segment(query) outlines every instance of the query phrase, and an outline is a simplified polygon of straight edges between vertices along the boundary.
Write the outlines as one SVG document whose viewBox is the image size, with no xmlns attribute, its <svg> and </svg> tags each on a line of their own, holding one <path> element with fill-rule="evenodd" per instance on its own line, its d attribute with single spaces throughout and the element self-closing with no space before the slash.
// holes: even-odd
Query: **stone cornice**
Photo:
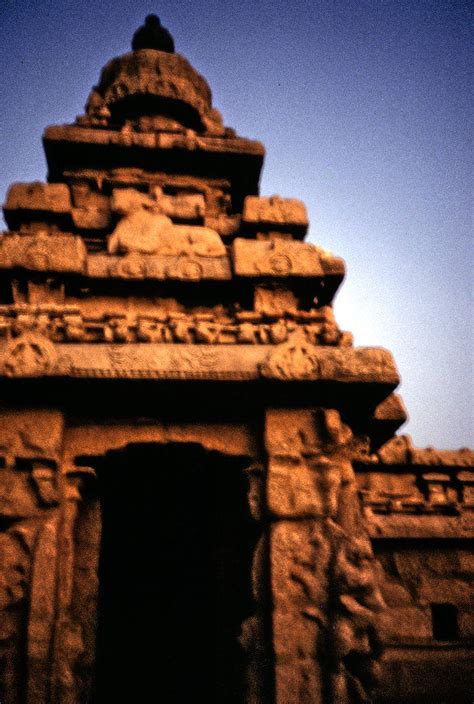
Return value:
<svg viewBox="0 0 474 704">
<path fill-rule="evenodd" d="M 299 334 L 291 336 L 288 342 L 278 345 L 250 345 L 128 344 L 57 344 L 38 333 L 25 333 L 17 337 L 0 343 L 0 369 L 3 376 L 12 378 L 55 377 L 152 379 L 231 380 L 254 380 L 264 378 L 270 380 L 300 382 L 334 382 L 340 384 L 378 384 L 393 388 L 399 384 L 399 377 L 391 354 L 382 348 L 331 348 L 311 345 Z"/>
</svg>

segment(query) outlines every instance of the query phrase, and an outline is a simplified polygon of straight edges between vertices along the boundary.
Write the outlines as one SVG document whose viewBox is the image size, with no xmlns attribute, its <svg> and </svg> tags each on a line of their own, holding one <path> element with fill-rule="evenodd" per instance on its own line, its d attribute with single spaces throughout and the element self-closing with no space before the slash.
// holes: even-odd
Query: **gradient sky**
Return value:
<svg viewBox="0 0 474 704">
<path fill-rule="evenodd" d="M 471 196 L 469 82 L 471 71 L 469 37 L 470 24 L 469 3 L 457 0 L 342 0 L 222 2 L 214 0 L 149 3 L 140 0 L 105 2 L 1 0 L 0 72 L 2 91 L 0 114 L 0 192 L 2 200 L 10 182 L 44 180 L 46 169 L 40 138 L 46 125 L 74 121 L 106 61 L 129 50 L 131 37 L 147 13 L 157 13 L 175 38 L 176 46 L 208 80 L 225 121 L 242 135 L 264 141 L 268 152 L 261 185 L 261 194 L 303 198 L 311 219 L 310 240 L 345 258 L 349 272 L 334 305 L 340 327 L 354 331 L 356 345 L 383 346 L 392 350 L 404 382 L 400 389 L 411 419 L 403 428 L 420 446 L 455 447 L 474 444 L 473 335 L 472 267 L 474 258 L 470 205 Z"/>
</svg>

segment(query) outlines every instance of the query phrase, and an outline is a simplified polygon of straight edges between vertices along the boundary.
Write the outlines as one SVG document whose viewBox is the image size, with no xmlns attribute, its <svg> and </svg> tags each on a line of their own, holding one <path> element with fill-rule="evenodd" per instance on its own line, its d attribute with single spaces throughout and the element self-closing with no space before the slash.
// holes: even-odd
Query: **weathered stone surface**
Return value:
<svg viewBox="0 0 474 704">
<path fill-rule="evenodd" d="M 298 236 L 303 237 L 306 233 L 309 224 L 306 209 L 304 204 L 301 200 L 282 198 L 278 196 L 265 197 L 249 196 L 245 199 L 242 218 L 244 225 L 249 226 L 256 231 L 266 231 L 277 230 L 292 233 Z"/>
<path fill-rule="evenodd" d="M 141 252 L 132 251 L 124 256 L 89 255 L 87 262 L 87 273 L 90 278 L 152 279 L 160 280 L 167 279 L 174 279 L 188 281 L 199 281 L 207 279 L 215 280 L 231 280 L 231 274 L 230 263 L 227 257 L 187 254 L 178 254 L 148 255 Z M 189 237 L 186 232 L 182 232 L 177 244 L 174 240 L 169 241 L 168 250 L 192 250 L 196 246 L 194 241 L 195 232 Z M 205 252 L 208 248 L 206 233 L 204 233 L 204 242 L 199 242 L 197 248 Z M 195 233 L 198 241 L 201 233 Z M 215 242 L 214 237 L 208 238 Z M 181 238 L 181 247 L 178 243 Z"/>
<path fill-rule="evenodd" d="M 238 276 L 273 276 L 277 277 L 298 276 L 322 276 L 329 274 L 344 276 L 344 266 L 342 260 L 334 257 L 328 256 L 319 248 L 308 243 L 288 242 L 281 240 L 276 240 L 269 242 L 260 242 L 237 238 L 232 245 L 232 250 L 235 272 Z"/>
<path fill-rule="evenodd" d="M 4 207 L 5 211 L 19 210 L 40 211 L 46 211 L 56 213 L 69 213 L 71 209 L 71 204 L 70 193 L 67 185 L 60 183 L 48 184 L 40 182 L 33 182 L 31 183 L 17 183 L 12 185 L 7 194 L 7 198 Z"/>
<path fill-rule="evenodd" d="M 354 449 L 353 438 L 350 428 L 342 423 L 338 412 L 334 409 L 297 410 L 273 409 L 267 412 L 266 445 L 270 458 L 267 485 L 269 507 L 278 519 L 287 518 L 273 525 L 271 534 L 273 618 L 273 637 L 276 662 L 276 702 L 289 702 L 293 693 L 297 692 L 297 701 L 363 702 L 369 700 L 377 679 L 381 650 L 376 615 L 385 606 L 378 587 L 378 574 L 368 538 L 362 525 L 355 489 L 354 475 L 350 459 Z M 317 669 L 309 665 L 317 660 Z"/>
<path fill-rule="evenodd" d="M 344 262 L 318 246 L 300 242 L 309 226 L 305 207 L 299 200 L 258 196 L 264 147 L 225 128 L 205 80 L 175 50 L 170 36 L 152 15 L 133 38 L 133 51 L 108 63 L 75 125 L 48 127 L 44 139 L 50 183 L 15 184 L 8 193 L 4 214 L 11 231 L 0 236 L 0 704 L 76 704 L 83 702 L 160 700 L 233 702 L 243 704 L 392 704 L 401 701 L 471 701 L 466 685 L 472 635 L 472 553 L 467 539 L 474 537 L 474 456 L 471 450 L 416 449 L 408 436 L 392 437 L 407 414 L 394 390 L 400 380 L 390 352 L 377 348 L 353 348 L 351 334 L 338 329 L 331 303 L 344 274 Z M 150 635 L 166 646 L 158 660 L 149 646 Z M 216 650 L 202 646 L 203 634 L 216 638 Z"/>
<path fill-rule="evenodd" d="M 0 410 L 0 426 L 2 430 L 0 441 L 0 456 L 4 456 L 8 465 L 16 459 L 34 459 L 57 460 L 60 454 L 62 446 L 62 436 L 64 428 L 64 419 L 62 413 L 56 410 L 38 409 L 32 408 L 28 410 L 8 409 L 4 407 Z"/>
<path fill-rule="evenodd" d="M 370 382 L 394 387 L 399 382 L 390 357 L 386 351 L 373 348 L 348 350 L 351 354 L 342 356 L 340 350 L 314 346 L 311 371 L 301 375 L 299 363 L 289 367 L 284 375 L 268 374 L 268 365 L 276 352 L 268 345 L 207 345 L 200 347 L 183 344 L 178 346 L 154 344 L 129 344 L 125 347 L 118 345 L 54 344 L 43 336 L 35 334 L 24 334 L 6 344 L 0 343 L 0 367 L 2 374 L 11 377 L 59 376 L 84 377 L 168 378 L 223 379 L 257 379 L 262 376 L 283 381 L 328 381 L 345 384 Z"/>
<path fill-rule="evenodd" d="M 0 237 L 0 268 L 9 269 L 18 267 L 38 271 L 54 271 L 66 273 L 82 273 L 85 269 L 87 253 L 82 238 L 69 235 L 49 235 L 45 233 L 35 235 L 5 234 Z"/>
<path fill-rule="evenodd" d="M 299 522 L 281 521 L 272 526 L 271 544 L 272 599 L 274 604 L 273 617 L 273 644 L 276 673 L 276 694 L 275 701 L 279 704 L 292 701 L 311 702 L 322 704 L 324 700 L 323 684 L 324 680 L 323 669 L 319 662 L 318 652 L 322 647 L 319 622 L 324 619 L 323 612 L 318 613 L 318 604 L 326 602 L 327 582 L 318 578 L 326 566 L 327 557 L 315 548 L 312 525 Z"/>
<path fill-rule="evenodd" d="M 199 224 L 204 220 L 206 206 L 203 194 L 192 194 L 172 196 L 164 194 L 161 188 L 158 187 L 154 189 L 158 208 L 166 215 L 173 220 L 181 220 Z"/>
</svg>

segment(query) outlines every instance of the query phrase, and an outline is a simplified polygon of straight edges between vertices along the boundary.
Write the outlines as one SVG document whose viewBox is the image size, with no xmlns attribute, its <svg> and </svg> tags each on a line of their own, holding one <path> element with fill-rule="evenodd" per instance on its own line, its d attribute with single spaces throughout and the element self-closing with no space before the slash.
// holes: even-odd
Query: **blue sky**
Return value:
<svg viewBox="0 0 474 704">
<path fill-rule="evenodd" d="M 354 331 L 356 345 L 382 345 L 393 352 L 403 379 L 401 391 L 411 419 L 403 430 L 411 433 L 416 444 L 451 448 L 474 443 L 473 338 L 472 264 L 474 259 L 470 203 L 472 188 L 470 161 L 472 127 L 469 105 L 470 57 L 470 5 L 460 0 L 349 0 L 205 2 L 96 2 L 3 0 L 0 10 L 2 41 L 0 48 L 1 105 L 0 110 L 0 191 L 2 199 L 10 182 L 44 180 L 46 170 L 40 137 L 47 124 L 73 122 L 106 60 L 129 50 L 132 33 L 152 11 L 174 35 L 176 46 L 208 80 L 226 123 L 242 135 L 262 140 L 268 151 L 261 186 L 261 193 L 303 198 L 311 219 L 310 239 L 346 259 L 348 274 L 334 305 L 340 327 Z"/>
</svg>

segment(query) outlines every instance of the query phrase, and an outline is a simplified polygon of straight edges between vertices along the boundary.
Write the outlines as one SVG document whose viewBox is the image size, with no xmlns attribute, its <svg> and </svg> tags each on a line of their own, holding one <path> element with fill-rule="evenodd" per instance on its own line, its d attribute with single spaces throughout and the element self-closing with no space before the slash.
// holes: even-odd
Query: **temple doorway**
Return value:
<svg viewBox="0 0 474 704">
<path fill-rule="evenodd" d="M 244 703 L 245 654 L 239 642 L 241 622 L 254 612 L 251 584 L 251 563 L 260 528 L 250 517 L 247 499 L 246 459 L 207 451 L 197 444 L 131 445 L 120 451 L 110 451 L 96 463 L 102 518 L 96 670 L 92 703 L 142 702 L 185 703 L 196 701 L 235 704 Z"/>
</svg>

